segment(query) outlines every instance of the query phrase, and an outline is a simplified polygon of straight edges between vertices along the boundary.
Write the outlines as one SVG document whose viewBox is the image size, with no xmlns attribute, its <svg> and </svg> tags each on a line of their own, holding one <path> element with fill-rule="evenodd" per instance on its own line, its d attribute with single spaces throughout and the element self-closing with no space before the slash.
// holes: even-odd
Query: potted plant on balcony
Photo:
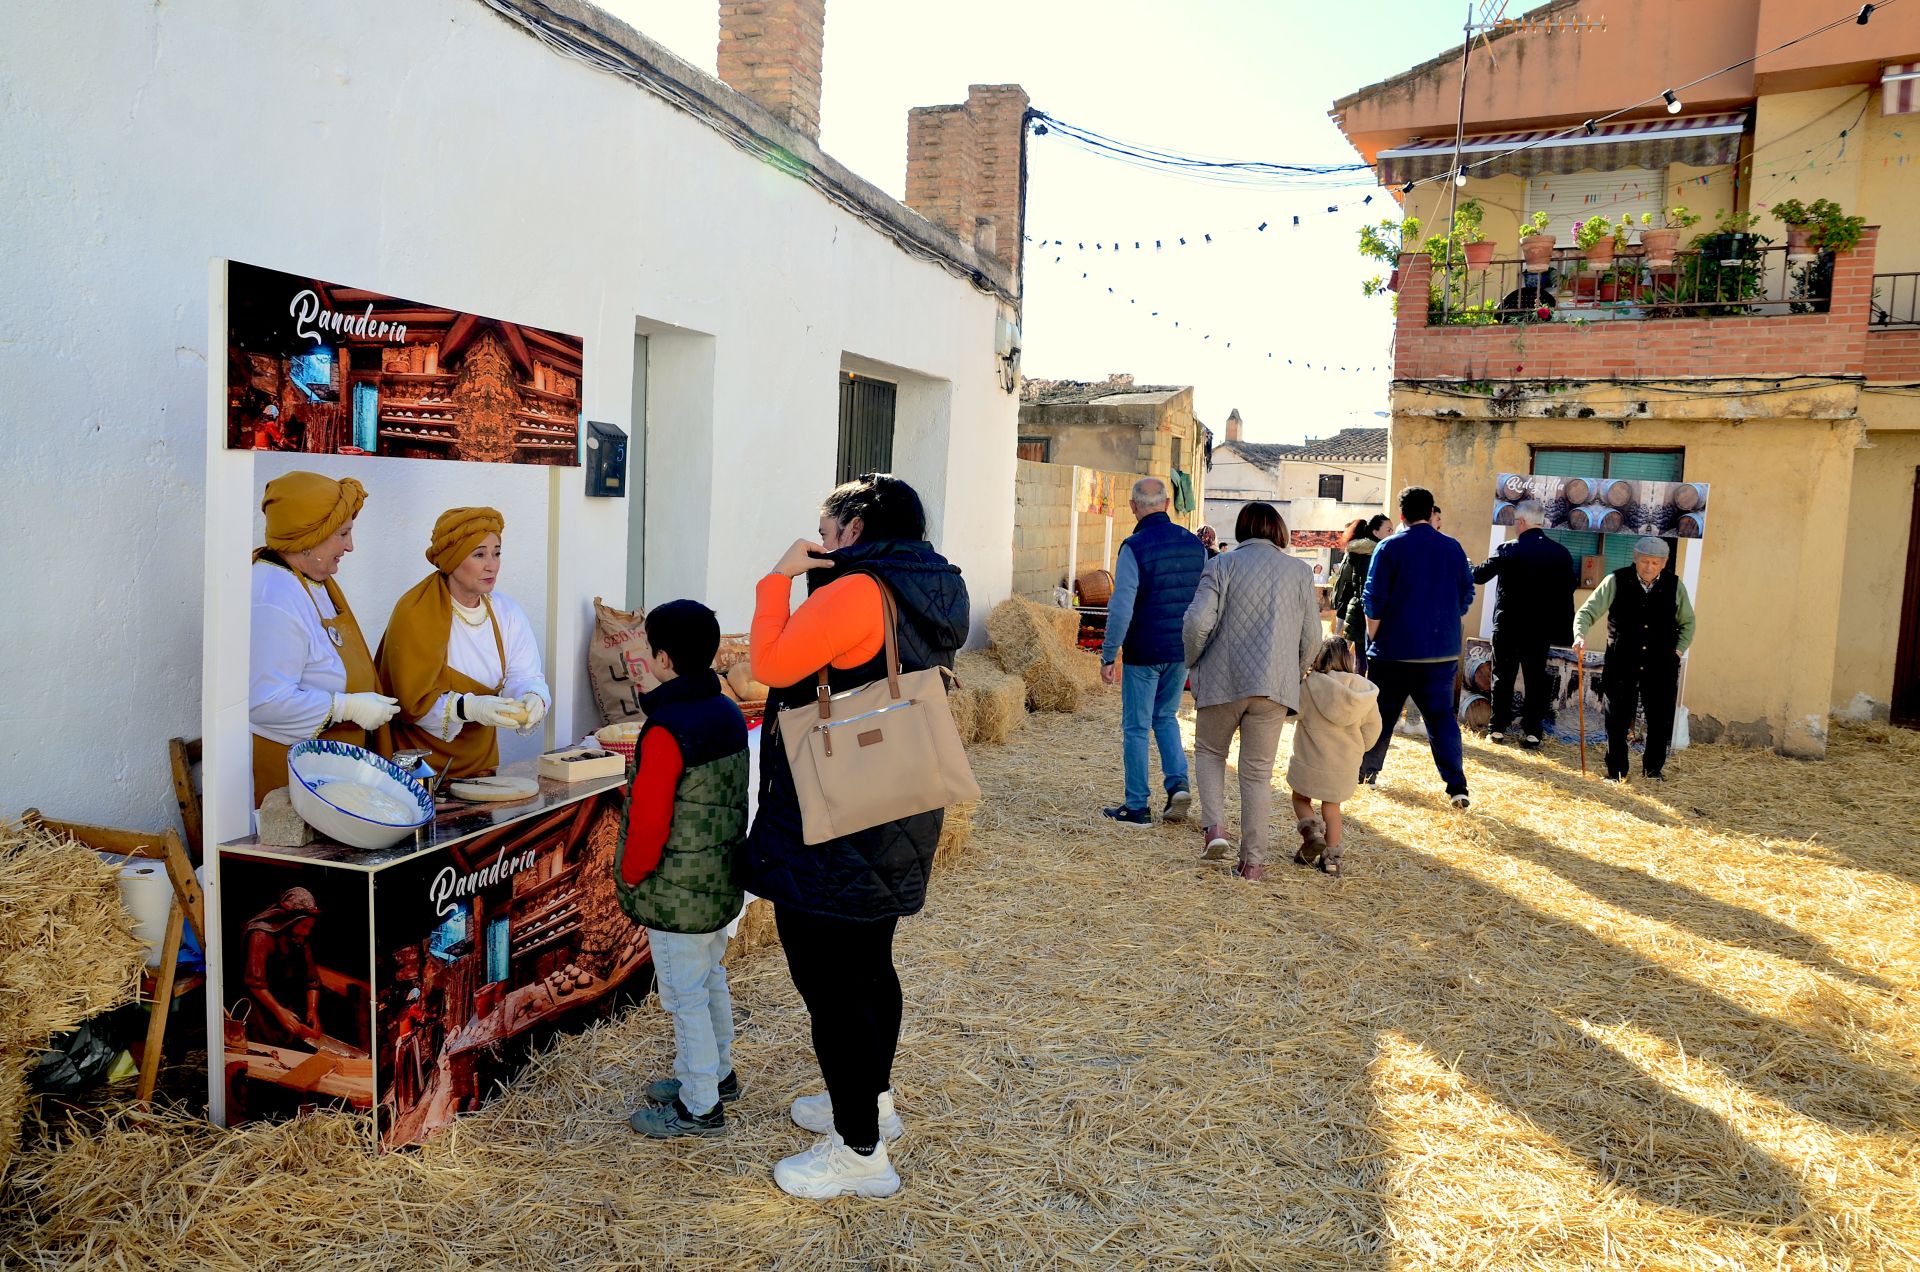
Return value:
<svg viewBox="0 0 1920 1272">
<path fill-rule="evenodd" d="M 1481 228 L 1483 209 L 1478 199 L 1468 199 L 1457 208 L 1454 215 L 1454 235 L 1461 248 L 1468 268 L 1483 271 L 1490 267 L 1498 244 L 1486 238 Z"/>
<path fill-rule="evenodd" d="M 1519 227 L 1519 242 L 1527 272 L 1537 273 L 1545 271 L 1551 267 L 1554 249 L 1554 238 L 1548 227 L 1549 216 L 1545 211 L 1537 211 L 1532 217 L 1522 222 Z"/>
<path fill-rule="evenodd" d="M 1401 221 L 1383 220 L 1375 225 L 1364 225 L 1359 229 L 1360 253 L 1364 258 L 1384 263 L 1390 272 L 1385 279 L 1378 275 L 1363 282 L 1363 295 L 1370 297 L 1385 292 L 1397 291 L 1399 279 L 1398 261 L 1405 245 L 1417 241 L 1419 237 L 1420 223 L 1419 218 L 1410 216 Z"/>
<path fill-rule="evenodd" d="M 1702 217 L 1683 206 L 1666 208 L 1663 218 L 1663 229 L 1646 228 L 1640 233 L 1648 267 L 1659 268 L 1671 265 L 1677 253 L 1681 231 L 1699 223 Z"/>
<path fill-rule="evenodd" d="M 1611 264 L 1615 253 L 1615 225 L 1605 217 L 1592 217 L 1574 224 L 1573 233 L 1575 246 L 1585 251 L 1587 263 L 1599 269 L 1603 269 Z"/>
<path fill-rule="evenodd" d="M 1696 242 L 1702 254 L 1726 267 L 1739 266 L 1746 262 L 1758 247 L 1757 237 L 1753 232 L 1761 221 L 1757 215 L 1728 210 L 1718 217 L 1716 233 L 1697 237 Z"/>
<path fill-rule="evenodd" d="M 1821 253 L 1847 251 L 1858 244 L 1865 227 L 1864 217 L 1847 217 L 1840 206 L 1828 199 L 1816 199 L 1810 206 L 1795 198 L 1774 204 L 1773 215 L 1788 227 L 1788 261 L 1797 265 L 1816 261 Z"/>
</svg>

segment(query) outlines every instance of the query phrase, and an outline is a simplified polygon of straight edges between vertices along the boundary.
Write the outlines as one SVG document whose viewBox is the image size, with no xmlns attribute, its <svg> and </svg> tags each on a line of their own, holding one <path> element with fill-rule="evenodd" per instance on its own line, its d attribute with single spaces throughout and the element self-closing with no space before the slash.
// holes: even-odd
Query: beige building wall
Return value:
<svg viewBox="0 0 1920 1272">
<path fill-rule="evenodd" d="M 1861 412 L 1867 427 L 1863 447 L 1855 452 L 1852 497 L 1846 524 L 1846 544 L 1832 700 L 1835 713 L 1858 719 L 1886 719 L 1891 697 L 1902 609 L 1905 604 L 1906 571 L 1916 495 L 1916 470 L 1920 470 L 1920 398 L 1868 390 L 1863 394 Z"/>
<path fill-rule="evenodd" d="M 1068 570 L 1074 495 L 1073 481 L 1074 465 L 1017 461 L 1013 594 L 1051 604 L 1055 589 L 1091 570 L 1112 569 L 1114 554 L 1133 529 L 1133 518 L 1124 500 L 1137 474 L 1107 471 L 1098 473 L 1114 483 L 1120 497 L 1112 517 L 1099 513 L 1079 512 L 1077 542 L 1071 542 L 1077 561 L 1075 569 Z"/>
<path fill-rule="evenodd" d="M 1495 473 L 1530 471 L 1532 447 L 1676 448 L 1685 450 L 1685 477 L 1713 484 L 1709 538 L 1684 550 L 1702 550 L 1698 627 L 1683 690 L 1695 738 L 1771 746 L 1789 755 L 1823 755 L 1828 711 L 1833 695 L 1843 585 L 1832 540 L 1818 529 L 1847 525 L 1860 427 L 1857 385 L 1824 385 L 1799 393 L 1701 398 L 1694 382 L 1668 397 L 1641 386 L 1591 385 L 1532 403 L 1495 405 L 1485 399 L 1396 386 L 1388 489 L 1417 484 L 1428 487 L 1447 510 L 1446 527 L 1476 563 L 1488 553 Z M 1589 409 L 1589 419 L 1537 418 L 1532 413 Z M 1466 620 L 1468 631 L 1479 630 L 1480 597 Z"/>
</svg>

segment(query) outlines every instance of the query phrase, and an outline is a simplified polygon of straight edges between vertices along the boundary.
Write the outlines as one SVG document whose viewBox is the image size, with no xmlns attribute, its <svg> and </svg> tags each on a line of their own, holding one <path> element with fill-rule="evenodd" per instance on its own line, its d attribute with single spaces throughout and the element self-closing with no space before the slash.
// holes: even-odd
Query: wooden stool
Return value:
<svg viewBox="0 0 1920 1272">
<path fill-rule="evenodd" d="M 63 835 L 96 850 L 163 861 L 174 892 L 158 968 L 142 971 L 140 994 L 152 1007 L 141 1063 L 137 1099 L 142 1104 L 150 1100 L 157 1081 L 171 1002 L 205 983 L 204 973 L 185 977 L 175 975 L 185 925 L 190 922 L 204 952 L 206 946 L 203 893 L 179 834 L 171 830 L 154 833 L 60 821 L 43 817 L 37 809 L 28 809 L 22 816 L 23 823 Z"/>
</svg>

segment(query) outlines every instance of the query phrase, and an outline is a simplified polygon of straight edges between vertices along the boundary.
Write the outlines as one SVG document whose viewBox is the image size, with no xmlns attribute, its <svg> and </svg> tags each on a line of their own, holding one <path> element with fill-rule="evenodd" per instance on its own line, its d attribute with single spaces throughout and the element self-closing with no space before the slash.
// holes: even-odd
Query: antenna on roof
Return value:
<svg viewBox="0 0 1920 1272">
<path fill-rule="evenodd" d="M 1502 24 L 1505 10 L 1510 0 L 1482 0 L 1480 21 L 1476 25 L 1482 45 L 1489 57 L 1490 66 L 1497 67 L 1497 60 L 1488 37 L 1488 32 L 1499 28 Z"/>
</svg>

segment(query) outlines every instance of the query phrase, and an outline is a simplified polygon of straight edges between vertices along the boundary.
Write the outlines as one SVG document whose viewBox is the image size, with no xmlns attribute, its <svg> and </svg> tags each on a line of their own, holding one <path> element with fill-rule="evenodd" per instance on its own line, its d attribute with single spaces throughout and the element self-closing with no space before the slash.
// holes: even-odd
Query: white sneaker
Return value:
<svg viewBox="0 0 1920 1272">
<path fill-rule="evenodd" d="M 817 1134 L 828 1135 L 835 1133 L 831 1095 L 824 1092 L 816 1095 L 796 1098 L 790 1108 L 792 1120 L 802 1128 Z M 895 1109 L 893 1094 L 889 1089 L 878 1096 L 878 1127 L 882 1139 L 887 1142 L 896 1142 L 904 1136 L 904 1124 Z"/>
<path fill-rule="evenodd" d="M 885 1141 L 878 1143 L 871 1155 L 860 1155 L 849 1148 L 838 1134 L 830 1134 L 808 1150 L 781 1160 L 774 1168 L 774 1180 L 782 1190 L 796 1197 L 821 1200 L 848 1195 L 877 1198 L 890 1196 L 899 1190 L 902 1181 L 890 1162 Z"/>
</svg>

